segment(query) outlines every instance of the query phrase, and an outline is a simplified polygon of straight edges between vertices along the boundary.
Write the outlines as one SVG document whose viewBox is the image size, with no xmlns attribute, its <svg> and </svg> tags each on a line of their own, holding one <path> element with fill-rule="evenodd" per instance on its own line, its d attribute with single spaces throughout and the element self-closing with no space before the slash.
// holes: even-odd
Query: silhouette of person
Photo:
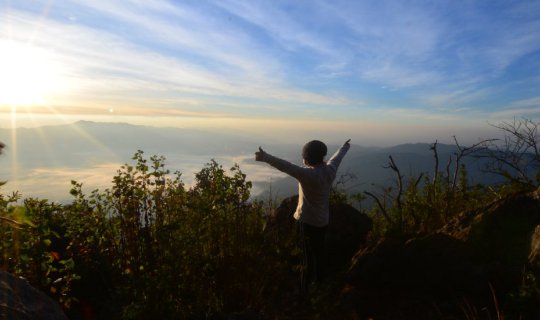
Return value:
<svg viewBox="0 0 540 320">
<path fill-rule="evenodd" d="M 302 241 L 301 246 L 303 255 L 300 289 L 305 293 L 310 283 L 322 280 L 324 264 L 325 251 L 324 247 L 326 230 L 329 222 L 329 198 L 331 190 L 339 165 L 350 147 L 350 139 L 344 143 L 328 161 L 324 163 L 324 158 L 327 153 L 327 147 L 323 142 L 316 140 L 311 141 L 305 144 L 302 151 L 304 166 L 299 166 L 269 154 L 260 147 L 255 154 L 255 160 L 267 163 L 273 167 L 295 178 L 299 183 L 299 195 L 298 204 L 294 216 Z"/>
</svg>

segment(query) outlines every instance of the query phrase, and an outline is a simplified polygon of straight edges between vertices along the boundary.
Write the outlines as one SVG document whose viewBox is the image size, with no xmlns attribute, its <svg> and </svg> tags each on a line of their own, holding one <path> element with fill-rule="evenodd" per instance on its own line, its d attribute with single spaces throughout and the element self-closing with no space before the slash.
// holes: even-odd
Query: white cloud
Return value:
<svg viewBox="0 0 540 320">
<path fill-rule="evenodd" d="M 367 80 L 382 83 L 394 88 L 402 88 L 428 84 L 440 81 L 442 77 L 435 72 L 414 70 L 404 67 L 398 65 L 398 66 L 387 65 L 372 69 L 364 70 L 360 72 L 362 77 Z"/>
<path fill-rule="evenodd" d="M 540 97 L 535 97 L 533 98 L 523 99 L 515 101 L 511 104 L 514 106 L 525 107 L 540 107 Z"/>
<path fill-rule="evenodd" d="M 495 112 L 491 113 L 491 117 L 498 119 L 506 119 L 513 118 L 539 116 L 540 114 L 540 97 L 536 97 L 532 98 L 524 99 L 514 101 L 506 108 L 504 108 Z"/>
<path fill-rule="evenodd" d="M 62 76 L 70 85 L 70 90 L 55 96 L 52 106 L 61 109 L 67 106 L 110 109 L 114 107 L 115 112 L 129 111 L 138 114 L 146 107 L 152 106 L 161 115 L 166 108 L 188 116 L 199 115 L 241 117 L 281 112 L 286 106 L 292 114 L 321 115 L 339 113 L 348 105 L 385 99 L 370 90 L 371 85 L 385 88 L 393 107 L 405 105 L 444 110 L 485 107 L 489 96 L 502 88 L 493 84 L 510 66 L 540 47 L 540 34 L 530 31 L 540 29 L 537 16 L 530 12 L 536 7 L 509 6 L 509 12 L 484 11 L 476 3 L 405 4 L 393 1 L 363 2 L 346 1 L 278 2 L 215 1 L 211 2 L 126 1 L 122 2 L 101 0 L 83 2 L 66 0 L 53 2 L 48 15 L 38 19 L 35 14 L 10 9 L 0 15 L 9 27 L 0 30 L 0 36 L 23 42 L 27 41 L 53 53 L 57 61 L 65 66 Z"/>
<path fill-rule="evenodd" d="M 141 29 L 148 34 L 161 33 L 168 34 L 181 34 L 175 38 L 164 37 L 174 45 L 184 46 L 192 52 L 196 51 L 208 57 L 218 65 L 232 66 L 234 72 L 227 68 L 221 69 L 194 63 L 173 53 L 166 55 L 149 47 L 142 47 L 117 34 L 97 29 L 91 29 L 79 24 L 48 21 L 35 22 L 32 16 L 22 13 L 11 13 L 9 18 L 13 33 L 8 35 L 12 40 L 25 41 L 33 31 L 38 30 L 33 44 L 54 52 L 59 62 L 66 66 L 66 71 L 63 75 L 71 85 L 71 91 L 62 95 L 58 94 L 54 102 L 65 106 L 74 99 L 86 100 L 88 104 L 108 103 L 113 104 L 151 104 L 155 100 L 162 101 L 168 98 L 173 105 L 176 98 L 184 98 L 188 95 L 203 97 L 213 97 L 219 101 L 222 96 L 270 99 L 300 103 L 336 104 L 339 99 L 304 90 L 299 90 L 280 81 L 278 62 L 267 56 L 262 56 L 250 48 L 247 41 L 238 41 L 234 34 L 225 32 L 219 33 L 219 37 L 204 37 L 199 33 L 189 33 L 175 25 L 171 25 L 109 5 L 105 6 L 99 1 L 99 9 L 114 13 L 116 19 L 128 20 L 128 26 Z M 183 43 L 180 39 L 185 32 L 187 40 Z M 0 19 L 7 19 L 5 15 Z"/>
<path fill-rule="evenodd" d="M 301 21 L 275 3 L 269 2 L 225 1 L 220 1 L 215 3 L 233 14 L 257 26 L 263 30 L 286 50 L 294 51 L 306 48 L 318 54 L 327 55 L 336 55 L 336 48 L 328 41 L 314 30 L 309 28 L 309 25 L 304 23 L 307 21 L 307 14 L 312 14 L 316 13 L 317 3 L 312 3 L 312 6 L 303 9 L 309 11 Z M 318 22 L 324 22 L 319 19 Z"/>
</svg>

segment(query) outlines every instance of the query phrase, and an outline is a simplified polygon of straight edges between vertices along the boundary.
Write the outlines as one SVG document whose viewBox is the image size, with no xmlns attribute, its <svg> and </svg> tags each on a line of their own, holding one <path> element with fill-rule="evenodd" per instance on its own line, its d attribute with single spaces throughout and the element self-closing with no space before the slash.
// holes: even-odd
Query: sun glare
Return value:
<svg viewBox="0 0 540 320">
<path fill-rule="evenodd" d="M 0 106 L 26 106 L 47 104 L 52 95 L 64 89 L 63 83 L 60 78 L 59 65 L 53 58 L 52 54 L 44 50 L 36 48 L 30 45 L 25 45 L 11 41 L 0 41 Z"/>
</svg>

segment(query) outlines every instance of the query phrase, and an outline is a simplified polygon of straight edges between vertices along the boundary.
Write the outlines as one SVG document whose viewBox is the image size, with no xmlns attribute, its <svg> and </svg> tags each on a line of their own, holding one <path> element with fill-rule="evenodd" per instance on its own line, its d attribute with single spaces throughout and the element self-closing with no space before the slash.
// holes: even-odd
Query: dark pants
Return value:
<svg viewBox="0 0 540 320">
<path fill-rule="evenodd" d="M 311 283 L 321 281 L 324 275 L 325 261 L 325 236 L 327 227 L 316 227 L 305 223 L 297 222 L 297 226 L 301 239 L 302 259 L 301 284 L 301 289 L 304 293 Z"/>
</svg>

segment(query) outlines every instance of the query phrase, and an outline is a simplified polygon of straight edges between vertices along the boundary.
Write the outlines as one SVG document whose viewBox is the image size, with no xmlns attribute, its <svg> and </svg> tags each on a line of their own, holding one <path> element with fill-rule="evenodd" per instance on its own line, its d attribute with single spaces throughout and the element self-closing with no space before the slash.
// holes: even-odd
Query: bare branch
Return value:
<svg viewBox="0 0 540 320">
<path fill-rule="evenodd" d="M 392 156 L 390 154 L 389 159 L 390 161 L 388 166 L 386 167 L 391 169 L 396 173 L 398 186 L 398 193 L 396 198 L 396 202 L 398 207 L 398 210 L 401 217 L 402 208 L 402 204 L 401 199 L 403 192 L 403 178 L 398 167 L 397 166 Z"/>
<path fill-rule="evenodd" d="M 416 180 L 414 184 L 414 186 L 416 189 L 419 183 L 420 183 L 422 178 L 423 178 L 424 174 L 425 173 L 420 173 L 419 177 Z"/>
<path fill-rule="evenodd" d="M 457 180 L 459 173 L 462 159 L 472 154 L 477 153 L 487 148 L 486 144 L 495 140 L 496 139 L 488 139 L 480 141 L 468 147 L 464 147 L 460 145 L 456 137 L 457 136 L 453 136 L 458 152 L 455 153 L 456 158 L 453 177 L 451 187 L 452 192 L 455 191 Z"/>
<path fill-rule="evenodd" d="M 9 224 L 18 229 L 22 229 L 23 226 L 24 228 L 24 224 L 21 223 L 12 219 L 5 217 L 0 216 L 0 220 L 1 220 L 8 223 Z"/>
<path fill-rule="evenodd" d="M 527 118 L 520 119 L 522 120 L 504 121 L 497 125 L 489 124 L 503 133 L 504 137 L 501 144 L 496 143 L 492 140 L 485 144 L 487 148 L 479 157 L 491 160 L 486 166 L 486 172 L 496 174 L 512 181 L 524 183 L 527 185 L 534 185 L 534 176 L 540 168 L 540 142 L 539 123 Z"/>
<path fill-rule="evenodd" d="M 389 224 L 393 223 L 392 222 L 385 208 L 380 200 L 377 196 L 370 192 L 366 191 L 364 191 L 365 194 L 373 198 L 377 204 L 377 205 L 381 211 L 382 214 Z"/>
<path fill-rule="evenodd" d="M 439 168 L 438 170 L 439 164 L 439 160 L 437 147 L 438 141 L 436 140 L 433 145 L 430 146 L 430 150 L 433 150 L 435 159 L 435 166 L 434 171 L 433 184 L 437 184 L 436 183 L 438 179 L 438 174 Z"/>
<path fill-rule="evenodd" d="M 452 163 L 452 157 L 450 157 L 449 156 L 448 161 L 446 165 L 446 184 L 449 185 L 450 183 L 450 167 Z"/>
</svg>

